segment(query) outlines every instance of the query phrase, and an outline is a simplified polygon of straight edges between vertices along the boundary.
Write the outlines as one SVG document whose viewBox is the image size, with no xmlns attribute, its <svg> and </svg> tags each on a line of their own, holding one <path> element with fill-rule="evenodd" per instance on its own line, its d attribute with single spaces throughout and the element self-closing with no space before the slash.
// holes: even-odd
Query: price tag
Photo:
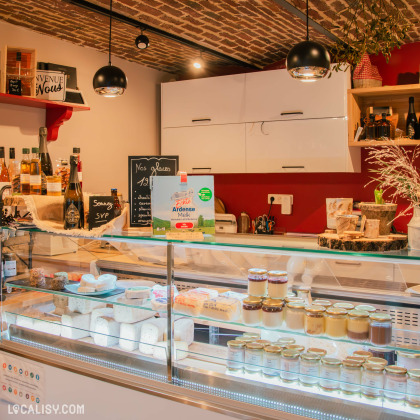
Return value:
<svg viewBox="0 0 420 420">
<path fill-rule="evenodd" d="M 98 227 L 107 223 L 114 219 L 114 196 L 89 196 L 89 214 L 88 219 L 89 229 L 94 229 L 92 228 Z"/>
</svg>

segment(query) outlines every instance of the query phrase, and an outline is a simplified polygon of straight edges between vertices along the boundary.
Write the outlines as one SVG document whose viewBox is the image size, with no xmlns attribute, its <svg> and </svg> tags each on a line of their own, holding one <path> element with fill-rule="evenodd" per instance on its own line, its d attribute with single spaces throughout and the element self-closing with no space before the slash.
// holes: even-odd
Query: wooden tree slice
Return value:
<svg viewBox="0 0 420 420">
<path fill-rule="evenodd" d="M 380 252 L 400 250 L 406 248 L 408 244 L 408 240 L 406 235 L 384 236 L 380 236 L 374 239 L 364 238 L 351 239 L 341 238 L 336 234 L 325 233 L 318 236 L 318 243 L 320 246 L 335 250 L 357 251 L 364 252 Z"/>
</svg>

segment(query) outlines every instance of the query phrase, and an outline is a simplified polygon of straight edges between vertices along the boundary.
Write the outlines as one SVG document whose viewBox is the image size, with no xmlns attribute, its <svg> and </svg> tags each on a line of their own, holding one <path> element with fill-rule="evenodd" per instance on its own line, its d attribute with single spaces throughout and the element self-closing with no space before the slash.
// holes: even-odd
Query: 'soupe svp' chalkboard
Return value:
<svg viewBox="0 0 420 420">
<path fill-rule="evenodd" d="M 129 193 L 130 215 L 130 227 L 149 227 L 152 225 L 151 204 L 150 176 L 174 176 L 178 173 L 179 160 L 178 156 L 128 156 L 129 180 Z"/>
</svg>

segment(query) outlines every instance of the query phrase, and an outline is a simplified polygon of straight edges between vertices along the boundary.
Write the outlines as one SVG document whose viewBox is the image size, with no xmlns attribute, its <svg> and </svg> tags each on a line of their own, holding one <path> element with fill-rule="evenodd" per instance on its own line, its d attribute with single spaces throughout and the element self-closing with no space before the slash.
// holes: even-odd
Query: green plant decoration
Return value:
<svg viewBox="0 0 420 420">
<path fill-rule="evenodd" d="M 332 62 L 341 63 L 333 66 L 331 70 L 338 71 L 345 71 L 349 66 L 354 67 L 360 62 L 362 57 L 365 53 L 370 54 L 383 54 L 388 63 L 392 50 L 396 48 L 400 48 L 404 41 L 411 26 L 411 23 L 407 21 L 401 10 L 406 9 L 406 5 L 401 0 L 354 0 L 349 2 L 348 7 L 339 13 L 344 16 L 346 22 L 343 27 L 335 26 L 337 29 L 341 29 L 344 35 L 340 37 L 342 41 L 335 44 L 332 48 Z"/>
<path fill-rule="evenodd" d="M 383 190 L 378 187 L 374 190 L 375 202 L 377 204 L 384 204 L 383 195 Z"/>
</svg>

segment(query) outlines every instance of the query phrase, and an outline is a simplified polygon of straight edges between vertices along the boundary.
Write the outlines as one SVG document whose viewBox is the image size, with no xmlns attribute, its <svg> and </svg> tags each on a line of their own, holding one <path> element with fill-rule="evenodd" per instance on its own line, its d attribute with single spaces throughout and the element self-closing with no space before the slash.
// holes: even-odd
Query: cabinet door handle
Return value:
<svg viewBox="0 0 420 420">
<path fill-rule="evenodd" d="M 340 265 L 345 265 L 356 266 L 360 266 L 363 264 L 360 262 L 356 262 L 340 261 L 335 261 L 335 264 Z"/>
<path fill-rule="evenodd" d="M 303 169 L 306 167 L 304 166 L 282 166 L 283 169 Z"/>
<path fill-rule="evenodd" d="M 287 112 L 283 112 L 282 111 L 281 116 L 294 115 L 303 115 L 303 112 L 301 111 L 291 111 Z"/>
<path fill-rule="evenodd" d="M 211 169 L 213 168 L 209 167 L 194 167 L 193 166 L 192 171 L 206 171 L 211 172 Z"/>
<path fill-rule="evenodd" d="M 211 118 L 204 118 L 200 119 L 194 119 L 193 118 L 192 123 L 201 122 L 210 122 L 211 120 Z"/>
</svg>

